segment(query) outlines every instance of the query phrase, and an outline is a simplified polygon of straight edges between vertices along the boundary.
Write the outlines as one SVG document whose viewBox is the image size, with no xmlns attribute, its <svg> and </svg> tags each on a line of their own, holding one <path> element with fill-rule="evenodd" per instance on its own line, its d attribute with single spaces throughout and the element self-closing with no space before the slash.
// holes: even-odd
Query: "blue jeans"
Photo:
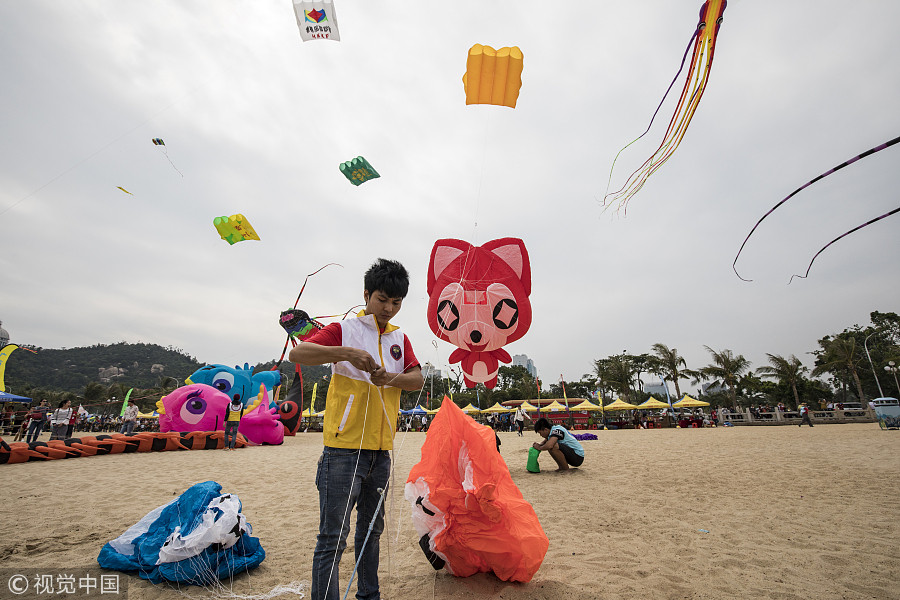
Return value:
<svg viewBox="0 0 900 600">
<path fill-rule="evenodd" d="M 123 434 L 129 434 L 133 433 L 136 423 L 135 421 L 124 421 L 121 428 L 120 433 Z"/>
<path fill-rule="evenodd" d="M 29 425 L 26 435 L 26 442 L 30 443 L 38 440 L 44 424 L 44 421 L 40 420 L 32 420 Z"/>
<path fill-rule="evenodd" d="M 390 453 L 386 450 L 360 450 L 325 447 L 317 469 L 316 484 L 319 491 L 320 513 L 320 526 L 313 558 L 311 600 L 338 600 L 344 593 L 339 584 L 339 565 L 350 527 L 350 511 L 355 505 L 357 510 L 357 523 L 354 543 L 356 559 L 359 563 L 356 577 L 358 590 L 355 598 L 361 600 L 380 600 L 378 577 L 380 536 L 384 528 L 384 504 L 380 506 L 371 534 L 363 549 L 365 539 L 381 495 L 379 489 L 387 489 L 391 464 Z"/>
<path fill-rule="evenodd" d="M 229 448 L 235 448 L 240 421 L 226 421 L 224 428 L 224 447 Z"/>
</svg>

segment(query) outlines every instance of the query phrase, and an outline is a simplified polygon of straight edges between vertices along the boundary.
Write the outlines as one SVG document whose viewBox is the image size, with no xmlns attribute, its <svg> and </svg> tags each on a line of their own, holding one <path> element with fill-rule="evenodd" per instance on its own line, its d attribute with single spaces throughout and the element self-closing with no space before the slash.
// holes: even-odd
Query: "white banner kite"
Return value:
<svg viewBox="0 0 900 600">
<path fill-rule="evenodd" d="M 329 0 L 310 1 L 306 0 L 293 0 L 293 6 L 302 40 L 307 41 L 318 39 L 325 39 L 340 41 L 338 26 L 333 2 Z"/>
</svg>

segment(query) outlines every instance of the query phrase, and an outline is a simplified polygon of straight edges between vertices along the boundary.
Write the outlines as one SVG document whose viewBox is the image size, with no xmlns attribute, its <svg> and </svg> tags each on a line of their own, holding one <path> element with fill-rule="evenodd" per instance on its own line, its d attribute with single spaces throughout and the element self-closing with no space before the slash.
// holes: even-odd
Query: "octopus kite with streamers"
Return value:
<svg viewBox="0 0 900 600">
<path fill-rule="evenodd" d="M 738 277 L 745 281 L 753 281 L 740 276 L 736 268 L 736 263 L 748 241 L 762 222 L 779 207 L 801 191 L 831 174 L 862 159 L 896 144 L 900 141 L 900 135 L 884 143 L 874 147 L 838 165 L 814 178 L 801 186 L 776 204 L 757 221 L 743 242 L 733 262 L 733 270 Z M 869 225 L 894 214 L 900 212 L 900 206 L 880 216 L 874 218 L 840 235 L 821 248 L 813 257 L 808 266 L 804 275 L 792 275 L 789 284 L 795 277 L 802 278 L 807 277 L 814 261 L 827 248 L 839 240 Z"/>
<path fill-rule="evenodd" d="M 622 148 L 616 156 L 611 167 L 607 190 L 603 200 L 603 206 L 608 207 L 613 203 L 618 203 L 617 210 L 627 210 L 627 201 L 640 190 L 648 178 L 671 157 L 683 137 L 706 88 L 713 60 L 718 31 L 723 20 L 723 15 L 728 0 L 707 0 L 701 7 L 699 21 L 686 48 L 680 67 L 653 115 L 647 128 L 640 136 Z M 648 133 L 663 103 L 683 70 L 688 53 L 693 48 L 689 70 L 680 98 L 662 141 L 656 150 L 639 168 L 634 171 L 617 191 L 609 193 L 609 188 L 615 163 L 621 153 Z"/>
</svg>

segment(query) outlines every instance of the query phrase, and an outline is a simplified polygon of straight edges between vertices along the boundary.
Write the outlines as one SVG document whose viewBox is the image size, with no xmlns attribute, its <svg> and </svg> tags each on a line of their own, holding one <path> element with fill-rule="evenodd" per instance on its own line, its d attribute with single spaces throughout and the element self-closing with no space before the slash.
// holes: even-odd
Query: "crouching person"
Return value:
<svg viewBox="0 0 900 600">
<path fill-rule="evenodd" d="M 532 447 L 539 451 L 547 451 L 557 464 L 557 471 L 566 471 L 573 467 L 579 467 L 584 462 L 584 451 L 579 441 L 572 436 L 567 429 L 560 425 L 552 425 L 547 418 L 539 418 L 534 424 L 534 431 L 544 439 L 543 443 L 535 442 Z"/>
</svg>

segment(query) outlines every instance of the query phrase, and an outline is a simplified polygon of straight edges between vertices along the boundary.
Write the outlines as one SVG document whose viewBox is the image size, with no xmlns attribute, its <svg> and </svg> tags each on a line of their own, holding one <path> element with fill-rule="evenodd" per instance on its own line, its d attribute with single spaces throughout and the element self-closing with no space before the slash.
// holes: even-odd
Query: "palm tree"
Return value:
<svg viewBox="0 0 900 600">
<path fill-rule="evenodd" d="M 604 359 L 595 360 L 595 373 L 601 381 L 601 385 L 617 392 L 624 397 L 626 401 L 631 397 L 632 385 L 635 375 L 631 363 L 626 356 L 614 355 Z"/>
<path fill-rule="evenodd" d="M 779 355 L 767 354 L 770 364 L 771 365 L 758 367 L 755 371 L 761 376 L 776 379 L 782 383 L 789 385 L 792 391 L 796 406 L 800 406 L 800 400 L 797 387 L 804 375 L 808 370 L 794 354 L 787 358 Z"/>
<path fill-rule="evenodd" d="M 735 356 L 731 350 L 727 349 L 717 352 L 708 346 L 704 346 L 712 355 L 713 363 L 700 369 L 700 373 L 706 377 L 713 379 L 715 383 L 724 383 L 727 387 L 733 405 L 737 406 L 736 389 L 740 376 L 750 369 L 750 362 L 741 355 Z"/>
<path fill-rule="evenodd" d="M 689 380 L 690 376 L 687 371 L 685 359 L 679 355 L 677 349 L 669 347 L 661 343 L 657 343 L 652 346 L 652 350 L 656 356 L 656 362 L 661 375 L 674 382 L 676 394 L 676 398 L 681 398 L 680 387 L 678 381 L 681 377 Z"/>
<path fill-rule="evenodd" d="M 860 403 L 865 401 L 862 386 L 856 367 L 862 361 L 862 357 L 858 350 L 855 338 L 849 337 L 838 337 L 827 342 L 824 352 L 818 359 L 822 362 L 813 369 L 812 374 L 815 377 L 827 372 L 837 375 L 841 372 L 846 370 L 850 373 L 856 385 Z"/>
</svg>

